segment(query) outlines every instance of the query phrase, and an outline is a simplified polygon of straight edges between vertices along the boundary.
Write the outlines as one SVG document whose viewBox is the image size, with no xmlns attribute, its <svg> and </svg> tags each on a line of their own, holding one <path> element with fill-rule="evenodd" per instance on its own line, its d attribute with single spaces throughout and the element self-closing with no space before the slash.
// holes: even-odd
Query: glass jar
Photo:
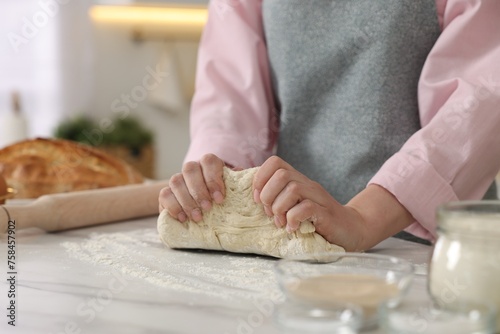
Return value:
<svg viewBox="0 0 500 334">
<path fill-rule="evenodd" d="M 448 308 L 458 307 L 463 302 L 473 301 L 490 303 L 497 310 L 496 331 L 500 332 L 500 283 L 500 201 L 465 201 L 449 203 L 439 207 L 437 212 L 438 224 L 437 232 L 438 238 L 433 252 L 429 275 L 429 293 L 438 305 Z"/>
</svg>

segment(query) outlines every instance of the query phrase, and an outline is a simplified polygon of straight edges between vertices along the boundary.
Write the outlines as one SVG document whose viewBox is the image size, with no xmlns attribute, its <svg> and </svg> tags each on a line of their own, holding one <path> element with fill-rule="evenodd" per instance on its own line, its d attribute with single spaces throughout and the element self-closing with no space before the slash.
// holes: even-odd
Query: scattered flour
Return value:
<svg viewBox="0 0 500 334">
<path fill-rule="evenodd" d="M 250 255 L 238 255 L 226 253 L 216 253 L 192 251 L 177 251 L 166 248 L 161 242 L 156 229 L 142 229 L 127 232 L 113 233 L 94 233 L 82 242 L 65 242 L 61 244 L 72 258 L 98 266 L 105 266 L 109 269 L 116 270 L 127 276 L 141 279 L 149 283 L 165 288 L 183 292 L 199 293 L 224 299 L 243 299 L 265 298 L 278 290 L 274 277 L 273 266 L 276 260 Z"/>
</svg>

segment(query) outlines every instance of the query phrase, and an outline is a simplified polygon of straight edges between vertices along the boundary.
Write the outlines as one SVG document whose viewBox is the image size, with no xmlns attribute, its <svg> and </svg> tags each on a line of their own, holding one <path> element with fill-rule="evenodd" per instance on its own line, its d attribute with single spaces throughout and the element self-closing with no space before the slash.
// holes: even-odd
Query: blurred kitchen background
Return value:
<svg viewBox="0 0 500 334">
<path fill-rule="evenodd" d="M 206 19 L 207 0 L 177 0 L 173 3 L 159 1 L 155 3 L 123 0 L 106 1 L 78 0 L 19 0 L 1 2 L 0 18 L 0 122 L 3 126 L 2 133 L 19 131 L 11 123 L 13 114 L 17 108 L 26 121 L 26 137 L 53 137 L 57 131 L 84 133 L 89 142 L 96 144 L 103 142 L 120 126 L 116 122 L 130 122 L 124 126 L 140 127 L 144 133 L 143 143 L 151 139 L 152 159 L 149 178 L 163 179 L 180 170 L 189 142 L 189 104 L 193 93 L 197 51 L 201 30 Z M 15 91 L 20 99 L 16 106 Z"/>
</svg>

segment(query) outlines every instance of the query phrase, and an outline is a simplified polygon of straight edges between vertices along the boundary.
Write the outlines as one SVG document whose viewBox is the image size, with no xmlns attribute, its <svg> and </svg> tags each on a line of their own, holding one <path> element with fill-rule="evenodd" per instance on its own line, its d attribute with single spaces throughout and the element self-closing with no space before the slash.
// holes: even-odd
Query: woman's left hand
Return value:
<svg viewBox="0 0 500 334">
<path fill-rule="evenodd" d="M 262 165 L 255 176 L 253 184 L 255 202 L 263 204 L 267 216 L 273 217 L 277 227 L 285 227 L 288 232 L 292 232 L 298 229 L 301 221 L 309 220 L 314 224 L 316 231 L 331 243 L 339 245 L 350 251 L 359 251 L 365 231 L 364 230 L 365 224 L 363 218 L 355 208 L 342 205 L 338 202 L 318 183 L 309 179 L 279 157 L 273 156 Z"/>
</svg>

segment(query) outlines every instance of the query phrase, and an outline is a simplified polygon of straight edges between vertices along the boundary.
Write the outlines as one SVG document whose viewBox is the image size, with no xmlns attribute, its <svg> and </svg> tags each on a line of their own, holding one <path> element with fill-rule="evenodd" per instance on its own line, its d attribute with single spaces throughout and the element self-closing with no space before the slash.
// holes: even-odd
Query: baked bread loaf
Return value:
<svg viewBox="0 0 500 334">
<path fill-rule="evenodd" d="M 315 231 L 314 225 L 308 220 L 301 223 L 299 230 L 288 234 L 285 229 L 276 227 L 273 220 L 266 215 L 262 205 L 254 202 L 252 194 L 252 180 L 259 167 L 238 171 L 233 171 L 225 167 L 223 176 L 226 189 L 226 197 L 222 204 L 214 204 L 211 210 L 203 214 L 203 220 L 198 223 L 190 221 L 182 223 L 170 216 L 166 210 L 161 211 L 158 221 L 158 229 L 161 240 L 170 248 L 188 248 L 215 250 L 221 250 L 238 253 L 251 253 L 283 258 L 298 256 L 307 256 L 315 259 L 318 254 L 344 252 L 343 247 L 331 244 Z"/>
<path fill-rule="evenodd" d="M 16 143 L 0 150 L 0 172 L 6 180 L 8 185 L 17 191 L 15 198 L 36 198 L 42 195 L 47 194 L 110 187 L 144 182 L 141 174 L 123 161 L 89 146 L 66 140 L 37 138 Z"/>
</svg>

